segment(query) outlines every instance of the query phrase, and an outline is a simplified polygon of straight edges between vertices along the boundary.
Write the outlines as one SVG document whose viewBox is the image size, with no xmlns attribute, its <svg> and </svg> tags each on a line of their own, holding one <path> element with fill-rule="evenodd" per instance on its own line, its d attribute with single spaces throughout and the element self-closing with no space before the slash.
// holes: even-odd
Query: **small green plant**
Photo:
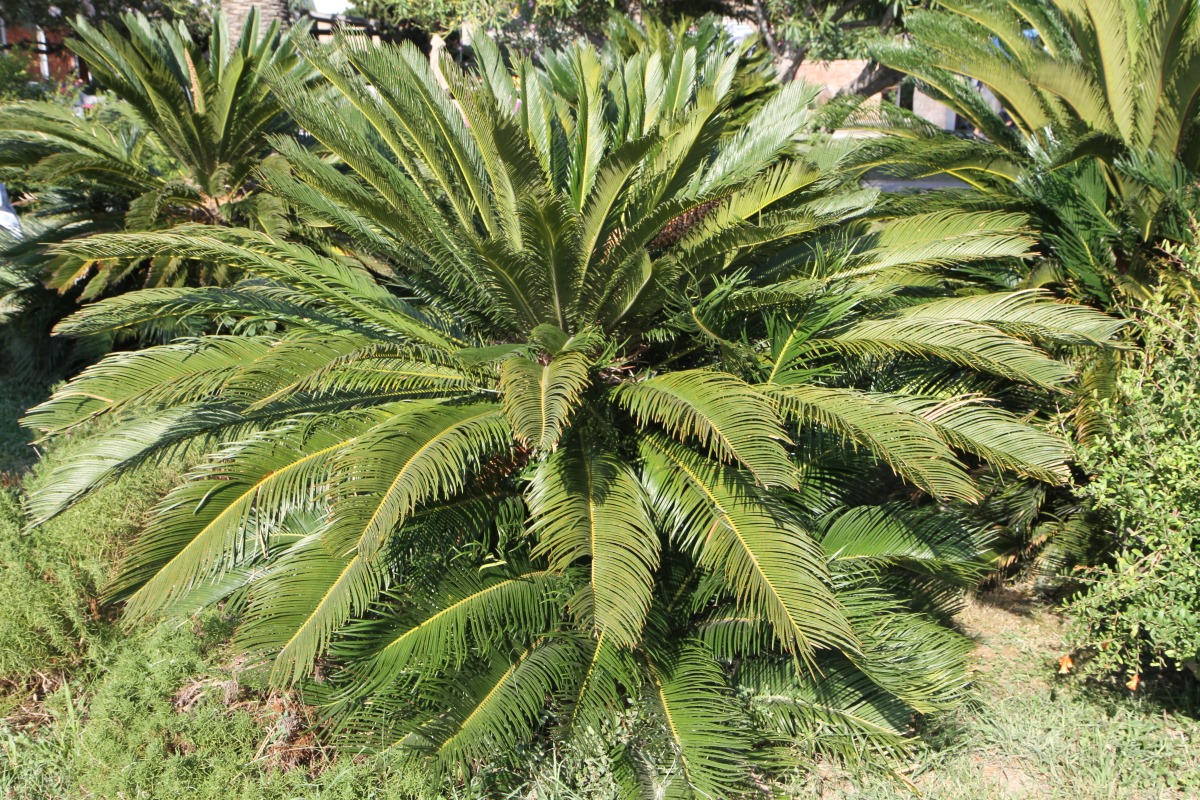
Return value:
<svg viewBox="0 0 1200 800">
<path fill-rule="evenodd" d="M 42 99 L 46 91 L 45 85 L 29 72 L 30 56 L 25 51 L 0 51 L 0 102 L 7 102 L 18 100 Z"/>
<path fill-rule="evenodd" d="M 1111 562 L 1088 573 L 1086 587 L 1071 603 L 1076 625 L 1076 644 L 1094 651 L 1093 668 L 1101 672 L 1127 672 L 1135 689 L 1137 677 L 1144 669 L 1187 666 L 1195 671 L 1200 645 L 1200 448 L 1200 378 L 1195 369 L 1200 353 L 1200 318 L 1195 305 L 1169 301 L 1159 292 L 1135 312 L 1144 349 L 1120 374 L 1116 399 L 1105 404 L 1111 423 L 1108 431 L 1082 450 L 1083 463 L 1093 478 L 1082 492 L 1108 519 L 1113 556 Z M 1192 247 L 1176 249 L 1181 265 L 1193 272 L 1197 254 Z"/>
</svg>

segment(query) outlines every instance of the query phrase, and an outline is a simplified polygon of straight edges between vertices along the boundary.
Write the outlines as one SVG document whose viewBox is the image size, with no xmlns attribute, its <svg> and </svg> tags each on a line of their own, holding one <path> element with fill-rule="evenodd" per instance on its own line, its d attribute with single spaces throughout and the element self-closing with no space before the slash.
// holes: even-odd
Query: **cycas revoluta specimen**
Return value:
<svg viewBox="0 0 1200 800">
<path fill-rule="evenodd" d="M 902 741 L 912 715 L 958 702 L 964 688 L 966 642 L 925 615 L 947 602 L 946 587 L 972 580 L 982 546 L 976 533 L 917 498 L 974 499 L 970 465 L 981 461 L 1054 483 L 1065 476 L 1066 446 L 983 397 L 1003 390 L 1016 410 L 1027 395 L 1062 388 L 1073 372 L 1044 348 L 1102 344 L 1117 324 L 1106 316 L 1030 293 L 970 294 L 961 267 L 1026 254 L 1020 217 L 992 214 L 919 216 L 886 224 L 866 221 L 876 194 L 840 184 L 818 150 L 796 155 L 814 94 L 800 84 L 784 87 L 736 130 L 728 103 L 739 57 L 639 53 L 605 68 L 596 51 L 580 45 L 557 57 L 554 78 L 522 61 L 511 72 L 487 41 L 477 42 L 478 70 L 440 63 L 447 91 L 418 51 L 345 39 L 307 55 L 338 100 L 324 105 L 293 78 L 274 76 L 283 105 L 328 153 L 278 140 L 283 163 L 267 170 L 271 189 L 342 243 L 338 258 L 249 231 L 193 226 L 150 235 L 98 236 L 69 248 L 84 259 L 166 255 L 224 264 L 248 276 L 234 288 L 153 288 L 93 304 L 61 327 L 73 335 L 202 316 L 244 330 L 109 356 L 32 412 L 28 421 L 51 437 L 109 420 L 30 503 L 42 520 L 124 471 L 186 446 L 211 452 L 159 507 L 113 588 L 134 620 L 226 599 L 241 613 L 240 645 L 272 654 L 276 681 L 302 684 L 319 667 L 327 682 L 305 686 L 332 704 L 343 731 L 383 745 L 398 741 L 447 765 L 503 760 L 533 735 L 602 736 L 623 776 L 636 785 L 654 761 L 682 795 L 729 796 L 794 744 L 852 754 Z"/>
<path fill-rule="evenodd" d="M 1152 251 L 1164 237 L 1185 242 L 1200 169 L 1200 129 L 1196 126 L 1200 95 L 1200 18 L 1191 0 L 956 0 L 905 17 L 911 42 L 878 47 L 873 53 L 882 61 L 917 78 L 926 91 L 947 104 L 983 136 L 973 140 L 926 132 L 887 140 L 876 162 L 885 168 L 915 174 L 950 173 L 984 192 L 983 201 L 1031 211 L 1064 275 L 1090 295 L 1106 301 L 1114 284 L 1135 288 L 1153 281 L 1167 264 Z M 999 103 L 995 109 L 977 87 L 986 88 Z"/>
<path fill-rule="evenodd" d="M 155 230 L 188 221 L 278 231 L 285 221 L 280 200 L 260 191 L 255 172 L 270 154 L 269 137 L 295 128 L 261 76 L 262 69 L 303 69 L 295 45 L 308 34 L 303 24 L 283 34 L 276 22 L 261 32 L 256 8 L 247 16 L 239 39 L 231 40 L 224 15 L 217 13 L 208 42 L 194 41 L 185 27 L 131 13 L 122 15 L 123 31 L 107 23 L 97 29 L 80 18 L 68 46 L 85 61 L 95 80 L 118 102 L 107 101 L 100 113 L 82 116 L 55 103 L 16 103 L 0 109 L 0 167 L 18 171 L 21 181 L 34 184 L 33 215 L 41 223 L 22 240 L 8 243 L 6 256 L 20 260 L 30 272 L 46 272 L 49 285 L 62 291 L 82 283 L 84 299 L 104 294 L 136 274 L 142 287 L 222 282 L 230 278 L 223 266 L 163 258 L 103 262 L 47 253 L 52 244 L 100 232 Z"/>
</svg>

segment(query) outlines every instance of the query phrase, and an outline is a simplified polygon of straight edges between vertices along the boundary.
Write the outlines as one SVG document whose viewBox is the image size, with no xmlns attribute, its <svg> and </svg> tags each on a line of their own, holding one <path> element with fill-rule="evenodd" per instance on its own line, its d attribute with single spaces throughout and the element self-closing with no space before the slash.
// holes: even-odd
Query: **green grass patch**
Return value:
<svg viewBox="0 0 1200 800">
<path fill-rule="evenodd" d="M 217 626 L 162 626 L 127 639 L 105 660 L 97 678 L 84 686 L 86 697 L 68 682 L 44 704 L 54 719 L 32 735 L 11 729 L 0 733 L 0 786 L 21 798 L 111 798 L 115 800 L 163 800 L 186 797 L 201 800 L 283 800 L 302 797 L 324 800 L 418 800 L 436 783 L 426 772 L 398 759 L 336 757 L 320 748 L 304 728 L 305 709 L 285 695 L 268 694 L 235 667 L 222 667 L 222 632 Z"/>
<path fill-rule="evenodd" d="M 926 721 L 924 742 L 900 769 L 900 778 L 850 775 L 829 766 L 788 787 L 796 796 L 840 800 L 1049 800 L 1180 800 L 1200 797 L 1200 724 L 1195 717 L 1195 686 L 1186 680 L 1146 683 L 1134 694 L 1119 685 L 1102 686 L 1058 673 L 1057 658 L 1069 652 L 1060 618 L 1048 608 L 1011 591 L 984 595 L 959 615 L 964 630 L 978 641 L 975 702 L 970 707 Z"/>
</svg>

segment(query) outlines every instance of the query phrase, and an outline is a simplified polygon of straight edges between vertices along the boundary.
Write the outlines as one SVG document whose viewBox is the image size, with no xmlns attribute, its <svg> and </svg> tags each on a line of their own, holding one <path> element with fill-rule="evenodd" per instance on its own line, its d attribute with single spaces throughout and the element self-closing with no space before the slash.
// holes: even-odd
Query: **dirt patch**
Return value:
<svg viewBox="0 0 1200 800">
<path fill-rule="evenodd" d="M 955 619 L 959 629 L 977 643 L 976 661 L 979 671 L 989 671 L 994 665 L 1001 664 L 1007 669 L 1014 663 L 1023 663 L 1031 667 L 1049 665 L 1059 656 L 1066 652 L 1061 619 L 1050 607 L 1040 602 L 1019 588 L 1007 587 L 972 596 Z"/>
<path fill-rule="evenodd" d="M 50 724 L 57 718 L 46 706 L 46 699 L 63 687 L 64 679 L 62 674 L 54 672 L 46 674 L 39 673 L 25 681 L 0 681 L 0 695 L 13 702 L 3 719 L 5 725 L 14 730 L 29 732 Z"/>
<path fill-rule="evenodd" d="M 981 783 L 989 788 L 989 793 L 997 797 L 1023 798 L 1021 800 L 1039 800 L 1050 796 L 1045 792 L 1042 781 L 1032 776 L 1020 767 L 1013 764 L 990 760 L 982 764 L 979 773 Z"/>
<path fill-rule="evenodd" d="M 251 704 L 238 704 L 250 708 L 264 722 L 269 724 L 268 732 L 255 755 L 254 761 L 267 767 L 285 770 L 303 769 L 313 778 L 328 767 L 333 755 L 317 738 L 314 709 L 300 702 L 293 691 L 272 692 L 263 703 Z"/>
</svg>

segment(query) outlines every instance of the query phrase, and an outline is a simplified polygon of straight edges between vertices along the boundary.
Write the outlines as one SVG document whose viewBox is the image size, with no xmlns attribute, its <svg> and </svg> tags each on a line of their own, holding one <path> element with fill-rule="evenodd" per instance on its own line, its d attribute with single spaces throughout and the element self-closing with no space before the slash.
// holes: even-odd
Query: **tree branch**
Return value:
<svg viewBox="0 0 1200 800">
<path fill-rule="evenodd" d="M 875 62 L 869 62 L 855 79 L 837 92 L 838 97 L 854 94 L 869 97 L 873 96 L 900 82 L 905 77 L 903 73 Z"/>
</svg>

